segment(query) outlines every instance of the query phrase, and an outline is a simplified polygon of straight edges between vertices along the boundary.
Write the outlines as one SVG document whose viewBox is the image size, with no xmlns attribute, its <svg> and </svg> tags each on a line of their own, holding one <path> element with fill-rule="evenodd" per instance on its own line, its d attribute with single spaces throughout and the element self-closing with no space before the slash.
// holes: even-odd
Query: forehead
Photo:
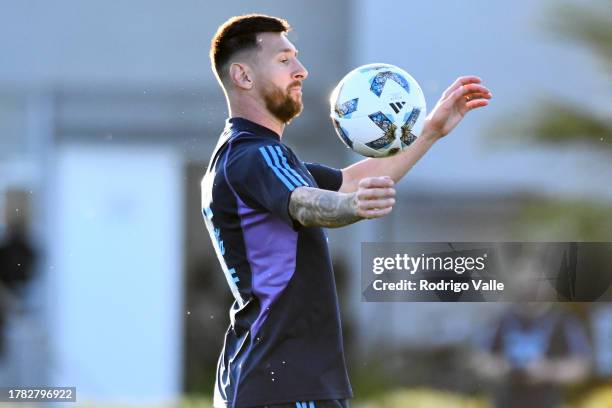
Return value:
<svg viewBox="0 0 612 408">
<path fill-rule="evenodd" d="M 295 47 L 287 38 L 285 33 L 277 33 L 267 32 L 258 34 L 257 41 L 260 47 L 262 52 L 269 55 L 274 55 L 281 52 L 289 50 L 293 52 L 297 52 Z"/>
</svg>

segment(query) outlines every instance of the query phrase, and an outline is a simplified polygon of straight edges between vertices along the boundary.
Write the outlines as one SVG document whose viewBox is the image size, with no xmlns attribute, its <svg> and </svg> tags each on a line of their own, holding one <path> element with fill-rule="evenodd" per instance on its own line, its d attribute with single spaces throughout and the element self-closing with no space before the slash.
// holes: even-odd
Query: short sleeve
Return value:
<svg viewBox="0 0 612 408">
<path fill-rule="evenodd" d="M 341 170 L 316 163 L 304 162 L 304 164 L 315 180 L 319 188 L 332 191 L 338 191 L 342 184 L 343 179 Z"/>
<path fill-rule="evenodd" d="M 299 187 L 308 185 L 306 181 L 286 157 L 286 153 L 277 142 L 266 145 L 255 143 L 237 143 L 229 146 L 223 169 L 230 188 L 245 205 L 252 208 L 262 208 L 280 218 L 288 224 L 294 226 L 293 221 L 289 214 L 289 201 L 292 191 Z"/>
</svg>

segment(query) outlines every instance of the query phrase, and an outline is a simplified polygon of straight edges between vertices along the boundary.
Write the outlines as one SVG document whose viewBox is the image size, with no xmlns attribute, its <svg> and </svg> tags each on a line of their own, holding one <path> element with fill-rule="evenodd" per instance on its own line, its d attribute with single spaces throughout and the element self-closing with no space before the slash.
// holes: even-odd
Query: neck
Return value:
<svg viewBox="0 0 612 408">
<path fill-rule="evenodd" d="M 265 107 L 257 103 L 250 103 L 246 104 L 229 101 L 228 105 L 229 115 L 231 117 L 241 117 L 268 128 L 277 133 L 281 138 L 285 127 L 285 124 L 272 115 Z"/>
</svg>

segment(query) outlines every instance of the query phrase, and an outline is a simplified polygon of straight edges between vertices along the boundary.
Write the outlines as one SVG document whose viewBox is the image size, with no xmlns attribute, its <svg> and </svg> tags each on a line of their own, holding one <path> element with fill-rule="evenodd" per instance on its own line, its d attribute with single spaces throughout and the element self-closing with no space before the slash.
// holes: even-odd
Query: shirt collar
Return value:
<svg viewBox="0 0 612 408">
<path fill-rule="evenodd" d="M 233 117 L 226 120 L 226 129 L 231 130 L 244 130 L 253 132 L 256 136 L 269 137 L 280 141 L 280 135 L 268 128 L 259 124 L 244 118 L 240 117 Z"/>
</svg>

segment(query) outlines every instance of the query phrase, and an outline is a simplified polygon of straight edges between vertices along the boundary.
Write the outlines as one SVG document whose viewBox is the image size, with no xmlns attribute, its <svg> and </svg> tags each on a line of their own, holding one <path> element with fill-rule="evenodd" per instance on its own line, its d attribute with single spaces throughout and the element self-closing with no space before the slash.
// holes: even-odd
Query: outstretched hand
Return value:
<svg viewBox="0 0 612 408">
<path fill-rule="evenodd" d="M 485 86 L 481 85 L 481 79 L 475 76 L 464 76 L 459 78 L 448 88 L 444 92 L 434 108 L 427 117 L 423 131 L 423 134 L 428 134 L 437 139 L 443 137 L 452 131 L 468 112 L 475 109 L 487 106 L 492 96 L 491 92 Z"/>
</svg>

